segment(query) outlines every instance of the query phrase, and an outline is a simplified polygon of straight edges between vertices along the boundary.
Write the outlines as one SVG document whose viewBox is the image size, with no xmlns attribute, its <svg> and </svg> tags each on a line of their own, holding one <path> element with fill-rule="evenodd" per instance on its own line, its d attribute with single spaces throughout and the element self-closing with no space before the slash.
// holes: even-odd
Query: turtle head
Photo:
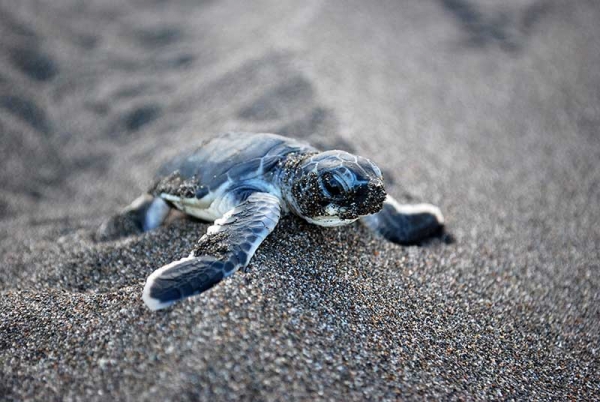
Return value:
<svg viewBox="0 0 600 402">
<path fill-rule="evenodd" d="M 348 224 L 363 216 L 375 213 L 382 209 L 386 194 L 380 169 L 370 160 L 342 151 L 335 150 L 315 154 L 300 161 L 292 175 L 292 179 L 288 184 L 287 200 L 293 212 L 311 223 L 322 226 L 338 226 Z"/>
</svg>

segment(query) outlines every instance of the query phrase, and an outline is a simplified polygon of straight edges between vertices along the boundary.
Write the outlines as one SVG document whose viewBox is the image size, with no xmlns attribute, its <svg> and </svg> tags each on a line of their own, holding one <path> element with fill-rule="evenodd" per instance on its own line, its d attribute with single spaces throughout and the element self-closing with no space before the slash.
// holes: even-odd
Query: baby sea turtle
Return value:
<svg viewBox="0 0 600 402">
<path fill-rule="evenodd" d="M 181 299 L 206 291 L 241 268 L 246 267 L 260 244 L 276 226 L 282 214 L 293 213 L 313 224 L 324 226 L 347 225 L 359 219 L 368 227 L 391 241 L 401 244 L 414 244 L 440 231 L 445 221 L 438 207 L 428 204 L 402 205 L 386 194 L 380 169 L 368 159 L 338 150 L 321 152 L 306 143 L 274 134 L 228 133 L 208 141 L 192 152 L 175 158 L 160 169 L 155 183 L 149 191 L 131 204 L 125 211 L 144 232 L 160 226 L 172 207 L 198 218 L 214 222 L 189 256 L 159 268 L 148 277 L 142 297 L 147 306 L 153 310 L 162 309 Z"/>
</svg>

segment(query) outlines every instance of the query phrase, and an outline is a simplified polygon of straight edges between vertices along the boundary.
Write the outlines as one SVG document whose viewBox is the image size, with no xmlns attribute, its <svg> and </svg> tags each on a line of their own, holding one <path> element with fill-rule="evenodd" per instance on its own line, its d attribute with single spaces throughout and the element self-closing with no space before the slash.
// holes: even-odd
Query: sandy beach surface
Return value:
<svg viewBox="0 0 600 402">
<path fill-rule="evenodd" d="M 237 400 L 599 400 L 600 391 L 600 4 L 595 1 L 526 0 L 336 1 L 280 1 L 104 0 L 0 1 L 0 400 Z M 403 247 L 388 243 L 358 224 L 343 228 L 322 229 L 287 216 L 260 247 L 247 273 L 239 272 L 206 293 L 159 312 L 150 312 L 140 300 L 145 279 L 155 268 L 186 255 L 209 225 L 192 219 L 178 218 L 156 231 L 103 242 L 93 240 L 97 226 L 148 188 L 156 168 L 171 156 L 215 134 L 230 130 L 274 132 L 304 139 L 323 148 L 345 149 L 373 159 L 383 169 L 389 192 L 402 201 L 428 201 L 442 207 L 452 238 L 433 239 L 420 247 Z"/>
</svg>

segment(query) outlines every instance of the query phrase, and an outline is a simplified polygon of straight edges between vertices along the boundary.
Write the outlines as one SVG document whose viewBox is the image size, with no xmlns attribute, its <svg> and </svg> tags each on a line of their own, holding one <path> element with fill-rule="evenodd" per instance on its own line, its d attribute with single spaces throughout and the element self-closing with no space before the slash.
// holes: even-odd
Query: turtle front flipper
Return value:
<svg viewBox="0 0 600 402">
<path fill-rule="evenodd" d="M 364 224 L 372 230 L 380 234 L 390 241 L 404 245 L 412 245 L 417 244 L 429 237 L 433 236 L 442 232 L 444 225 L 444 218 L 439 208 L 430 204 L 400 204 L 388 194 L 381 211 L 375 214 L 366 216 L 360 219 Z"/>
<path fill-rule="evenodd" d="M 162 309 L 181 299 L 204 292 L 239 269 L 247 266 L 259 245 L 272 231 L 279 221 L 281 209 L 279 199 L 275 196 L 265 193 L 253 193 L 244 201 L 217 220 L 208 229 L 207 233 L 199 241 L 197 246 L 190 256 L 164 266 L 153 272 L 147 279 L 142 298 L 148 307 L 152 310 Z"/>
</svg>

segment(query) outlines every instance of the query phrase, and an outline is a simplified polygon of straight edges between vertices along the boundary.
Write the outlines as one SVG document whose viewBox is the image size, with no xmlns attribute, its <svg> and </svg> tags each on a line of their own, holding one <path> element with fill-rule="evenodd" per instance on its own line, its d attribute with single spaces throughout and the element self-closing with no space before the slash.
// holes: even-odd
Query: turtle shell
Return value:
<svg viewBox="0 0 600 402">
<path fill-rule="evenodd" d="M 312 152 L 317 151 L 306 143 L 274 134 L 258 133 L 230 132 L 206 141 L 192 152 L 180 154 L 162 166 L 157 173 L 156 182 L 150 192 L 155 195 L 164 193 L 183 198 L 195 198 L 200 199 L 222 187 L 224 183 L 239 184 L 261 181 L 271 182 L 278 165 L 288 154 Z"/>
</svg>

